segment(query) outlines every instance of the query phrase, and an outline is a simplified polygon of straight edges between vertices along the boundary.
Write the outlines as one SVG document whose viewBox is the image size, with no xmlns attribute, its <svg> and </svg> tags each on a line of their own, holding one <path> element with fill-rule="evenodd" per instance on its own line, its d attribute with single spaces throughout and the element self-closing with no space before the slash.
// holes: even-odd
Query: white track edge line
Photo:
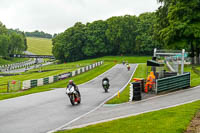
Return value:
<svg viewBox="0 0 200 133">
<path fill-rule="evenodd" d="M 96 110 L 102 106 L 105 102 L 111 99 L 115 96 L 116 96 L 118 92 L 116 93 L 115 94 L 104 101 L 98 106 L 90 111 L 80 116 L 65 124 L 53 130 L 46 132 L 49 133 L 53 133 L 60 130 L 66 126 L 72 123 L 73 122 L 74 122 L 79 119 Z M 136 70 L 138 66 L 138 64 L 136 64 L 135 70 L 133 72 L 129 80 L 125 86 L 123 88 L 119 90 L 121 92 L 124 88 L 125 90 L 125 88 L 129 83 L 131 81 L 132 77 Z M 114 68 L 114 65 L 113 68 L 109 69 L 108 72 L 110 70 Z M 105 72 L 103 74 L 107 72 L 108 71 Z"/>
<path fill-rule="evenodd" d="M 100 123 L 107 122 L 123 118 L 125 118 L 138 115 L 145 113 L 156 111 L 159 111 L 160 110 L 169 108 L 178 106 L 183 105 L 185 104 L 194 102 L 200 100 L 200 99 L 196 99 L 186 102 L 181 103 L 169 106 L 156 109 L 148 110 L 149 111 L 144 111 L 139 113 L 135 113 L 127 115 L 116 117 L 110 119 L 102 120 L 94 122 L 89 123 L 76 126 L 65 128 L 61 130 L 68 130 L 77 128 L 81 128 L 91 125 L 99 124 Z"/>
</svg>

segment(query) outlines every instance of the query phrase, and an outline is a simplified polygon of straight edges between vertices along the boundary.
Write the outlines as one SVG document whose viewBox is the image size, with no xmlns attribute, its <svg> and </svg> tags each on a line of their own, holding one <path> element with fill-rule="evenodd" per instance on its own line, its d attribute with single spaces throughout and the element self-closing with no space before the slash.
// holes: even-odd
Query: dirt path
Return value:
<svg viewBox="0 0 200 133">
<path fill-rule="evenodd" d="M 200 133 L 200 112 L 198 112 L 190 123 L 190 124 L 187 128 L 187 130 L 183 133 Z"/>
</svg>

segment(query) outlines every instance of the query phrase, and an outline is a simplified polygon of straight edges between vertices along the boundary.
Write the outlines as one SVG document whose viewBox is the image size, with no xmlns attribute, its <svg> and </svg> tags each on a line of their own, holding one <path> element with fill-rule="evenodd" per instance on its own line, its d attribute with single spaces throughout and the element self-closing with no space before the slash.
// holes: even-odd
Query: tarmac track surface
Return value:
<svg viewBox="0 0 200 133">
<path fill-rule="evenodd" d="M 115 66 L 111 69 L 105 73 L 90 81 L 84 84 L 78 86 L 82 97 L 82 101 L 80 105 L 76 106 L 72 106 L 67 95 L 65 93 L 65 88 L 57 89 L 50 91 L 38 93 L 11 99 L 5 100 L 0 101 L 0 133 L 42 133 L 50 131 L 55 129 L 90 111 L 96 108 L 100 105 L 107 99 L 112 96 L 120 89 L 126 85 L 133 73 L 137 65 L 131 65 L 131 70 L 128 72 L 126 66 L 121 64 Z M 105 93 L 102 88 L 101 81 L 105 76 L 109 78 L 111 86 L 110 87 L 109 93 Z"/>
</svg>

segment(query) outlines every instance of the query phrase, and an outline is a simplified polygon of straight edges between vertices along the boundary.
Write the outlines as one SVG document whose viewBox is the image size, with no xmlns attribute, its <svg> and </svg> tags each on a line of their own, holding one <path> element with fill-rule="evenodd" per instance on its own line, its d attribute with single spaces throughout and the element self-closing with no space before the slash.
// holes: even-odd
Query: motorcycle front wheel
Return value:
<svg viewBox="0 0 200 133">
<path fill-rule="evenodd" d="M 73 95 L 71 95 L 69 96 L 71 104 L 74 105 L 75 105 L 75 100 L 74 102 L 75 98 Z"/>
<path fill-rule="evenodd" d="M 108 87 L 106 86 L 102 87 L 104 88 L 105 92 L 108 92 Z"/>
</svg>

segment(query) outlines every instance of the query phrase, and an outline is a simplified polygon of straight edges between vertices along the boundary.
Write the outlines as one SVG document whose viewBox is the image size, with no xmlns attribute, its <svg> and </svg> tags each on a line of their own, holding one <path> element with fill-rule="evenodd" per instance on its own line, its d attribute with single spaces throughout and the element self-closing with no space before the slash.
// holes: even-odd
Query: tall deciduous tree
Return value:
<svg viewBox="0 0 200 133">
<path fill-rule="evenodd" d="M 8 58 L 9 54 L 15 54 L 20 53 L 26 50 L 27 49 L 26 38 L 23 33 L 24 32 L 22 32 L 18 30 L 8 29 L 0 22 L 0 55 L 4 57 L 4 58 Z"/>
<path fill-rule="evenodd" d="M 153 49 L 156 48 L 160 48 L 162 47 L 160 43 L 153 38 L 155 25 L 156 21 L 156 17 L 155 13 L 145 13 L 141 14 L 138 18 L 138 31 L 137 29 L 138 34 L 136 38 L 136 47 L 138 54 L 142 54 L 144 55 L 145 53 L 151 55 L 153 53 Z"/>
<path fill-rule="evenodd" d="M 85 43 L 84 41 L 83 51 L 86 56 L 91 57 L 95 57 L 105 55 L 111 52 L 111 49 L 109 45 L 108 46 L 108 41 L 105 35 L 106 29 L 107 29 L 107 25 L 106 21 L 99 20 L 92 23 L 87 23 L 85 32 L 86 38 Z"/>
<path fill-rule="evenodd" d="M 191 56 L 193 57 L 194 55 L 199 56 L 200 46 L 199 47 L 200 33 L 200 1 L 198 0 L 189 0 L 191 1 L 183 0 L 168 0 L 162 1 L 160 2 L 163 2 L 163 6 L 161 6 L 157 12 L 159 27 L 158 25 L 159 32 L 158 37 L 164 44 L 170 48 L 179 49 L 184 48 L 191 51 Z M 167 24 L 162 24 L 164 23 L 163 21 L 167 22 Z M 162 18 L 165 20 L 161 20 Z M 160 20 L 162 21 L 159 23 Z"/>
</svg>

